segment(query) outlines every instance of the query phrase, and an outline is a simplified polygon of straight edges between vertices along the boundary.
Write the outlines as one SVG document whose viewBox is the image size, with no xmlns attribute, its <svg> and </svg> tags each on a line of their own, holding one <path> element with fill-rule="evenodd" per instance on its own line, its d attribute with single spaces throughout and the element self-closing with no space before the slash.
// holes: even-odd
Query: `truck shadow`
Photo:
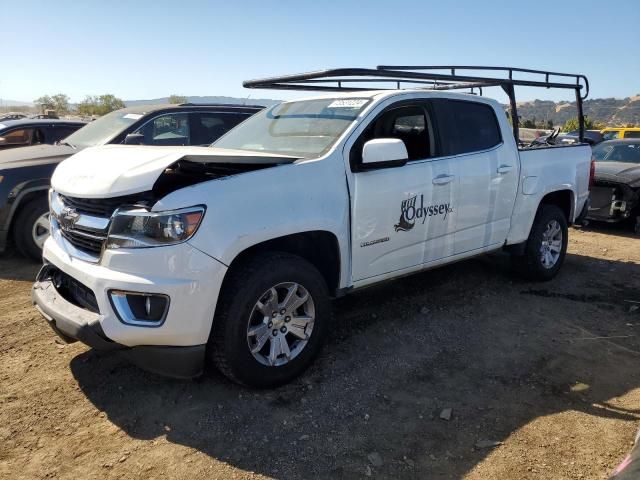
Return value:
<svg viewBox="0 0 640 480">
<path fill-rule="evenodd" d="M 130 437 L 146 440 L 164 436 L 171 442 L 190 447 L 238 468 L 278 478 L 350 478 L 372 474 L 376 478 L 462 478 L 492 451 L 474 446 L 480 440 L 502 442 L 521 427 L 538 418 L 569 411 L 632 422 L 638 421 L 639 412 L 616 407 L 612 400 L 640 386 L 640 343 L 633 327 L 640 312 L 630 313 L 626 298 L 639 300 L 640 266 L 632 263 L 610 262 L 570 254 L 562 274 L 552 282 L 537 284 L 512 279 L 503 255 L 492 255 L 399 280 L 340 299 L 334 303 L 336 316 L 327 345 L 309 372 L 291 384 L 272 391 L 255 391 L 231 384 L 213 372 L 194 382 L 171 381 L 141 371 L 113 355 L 100 355 L 90 351 L 75 357 L 70 365 L 79 385 L 90 401 Z M 569 430 L 558 429 L 559 442 L 571 442 Z M 449 422 L 439 418 L 445 408 L 453 409 Z"/>
</svg>

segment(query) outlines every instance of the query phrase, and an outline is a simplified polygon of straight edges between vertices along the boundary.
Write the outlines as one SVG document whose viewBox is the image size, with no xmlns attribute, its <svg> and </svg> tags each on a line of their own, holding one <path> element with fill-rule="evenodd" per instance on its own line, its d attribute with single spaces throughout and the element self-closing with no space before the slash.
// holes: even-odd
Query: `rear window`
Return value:
<svg viewBox="0 0 640 480">
<path fill-rule="evenodd" d="M 640 131 L 627 131 L 625 134 L 624 138 L 640 138 Z"/>
<path fill-rule="evenodd" d="M 451 118 L 455 127 L 456 134 L 450 144 L 452 149 L 451 154 L 461 154 L 484 150 L 494 147 L 502 142 L 500 130 L 493 108 L 487 105 L 479 103 L 467 101 L 456 101 L 448 101 L 447 108 L 450 110 Z"/>
</svg>

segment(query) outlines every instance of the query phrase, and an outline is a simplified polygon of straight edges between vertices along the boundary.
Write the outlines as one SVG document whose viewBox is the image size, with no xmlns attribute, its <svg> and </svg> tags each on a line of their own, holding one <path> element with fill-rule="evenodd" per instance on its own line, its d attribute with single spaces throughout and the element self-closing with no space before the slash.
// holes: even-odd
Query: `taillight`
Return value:
<svg viewBox="0 0 640 480">
<path fill-rule="evenodd" d="M 595 159 L 592 155 L 590 166 L 589 183 L 589 189 L 590 191 L 594 183 L 595 173 Z"/>
</svg>

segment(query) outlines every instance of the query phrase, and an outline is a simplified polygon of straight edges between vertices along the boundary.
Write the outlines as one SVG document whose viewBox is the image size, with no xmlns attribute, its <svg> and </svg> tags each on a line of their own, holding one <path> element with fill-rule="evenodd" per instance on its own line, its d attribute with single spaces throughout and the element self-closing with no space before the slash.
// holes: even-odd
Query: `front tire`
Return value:
<svg viewBox="0 0 640 480">
<path fill-rule="evenodd" d="M 213 323 L 208 349 L 208 358 L 223 374 L 233 381 L 250 386 L 263 388 L 274 387 L 288 382 L 302 373 L 318 354 L 326 336 L 331 314 L 331 308 L 327 287 L 323 277 L 315 267 L 301 257 L 284 253 L 265 253 L 253 257 L 232 268 L 225 280 Z"/>
<path fill-rule="evenodd" d="M 23 206 L 16 217 L 13 224 L 13 236 L 14 242 L 18 250 L 26 257 L 38 262 L 42 262 L 42 250 L 44 243 L 50 232 L 49 213 L 48 203 L 46 198 L 42 197 L 30 201 Z"/>
<path fill-rule="evenodd" d="M 553 279 L 558 273 L 564 261 L 568 243 L 568 225 L 563 211 L 555 205 L 541 205 L 537 213 L 528 239 L 525 246 L 524 254 L 511 256 L 516 272 L 531 280 L 546 281 Z"/>
</svg>

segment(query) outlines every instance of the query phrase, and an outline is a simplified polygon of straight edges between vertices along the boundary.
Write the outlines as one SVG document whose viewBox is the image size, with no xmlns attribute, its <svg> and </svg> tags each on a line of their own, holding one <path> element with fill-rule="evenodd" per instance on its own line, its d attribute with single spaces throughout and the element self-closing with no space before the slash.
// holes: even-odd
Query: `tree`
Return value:
<svg viewBox="0 0 640 480">
<path fill-rule="evenodd" d="M 48 95 L 44 95 L 35 100 L 34 99 L 34 104 L 37 106 L 39 111 L 43 112 L 48 109 L 53 109 L 53 99 Z"/>
<path fill-rule="evenodd" d="M 125 107 L 124 102 L 120 99 L 111 94 L 104 94 L 106 95 L 94 96 L 87 95 L 84 100 L 77 105 L 77 110 L 80 115 L 91 116 L 97 115 L 98 116 L 104 115 L 112 111 Z"/>
<path fill-rule="evenodd" d="M 52 96 L 46 95 L 39 98 L 34 101 L 40 111 L 43 113 L 47 110 L 55 110 L 59 114 L 65 114 L 69 112 L 69 98 L 67 95 L 60 93 Z"/>
<path fill-rule="evenodd" d="M 568 132 L 575 131 L 579 129 L 579 121 L 577 117 L 574 117 L 567 120 L 563 126 L 562 129 L 563 132 Z M 595 129 L 599 130 L 605 127 L 597 122 L 591 120 L 588 116 L 584 116 L 585 129 Z"/>
<path fill-rule="evenodd" d="M 97 107 L 97 97 L 87 95 L 84 100 L 77 104 L 77 110 L 78 114 L 86 116 L 91 116 L 96 115 Z"/>
<path fill-rule="evenodd" d="M 120 99 L 111 94 L 106 94 L 98 97 L 99 105 L 99 114 L 103 115 L 115 110 L 120 109 L 125 107 L 124 102 Z"/>
<path fill-rule="evenodd" d="M 67 95 L 59 93 L 51 97 L 54 105 L 54 110 L 59 114 L 66 114 L 70 111 L 69 102 L 69 98 Z"/>
<path fill-rule="evenodd" d="M 188 98 L 185 96 L 174 94 L 173 94 L 169 96 L 168 102 L 171 104 L 179 104 L 188 103 Z"/>
</svg>

